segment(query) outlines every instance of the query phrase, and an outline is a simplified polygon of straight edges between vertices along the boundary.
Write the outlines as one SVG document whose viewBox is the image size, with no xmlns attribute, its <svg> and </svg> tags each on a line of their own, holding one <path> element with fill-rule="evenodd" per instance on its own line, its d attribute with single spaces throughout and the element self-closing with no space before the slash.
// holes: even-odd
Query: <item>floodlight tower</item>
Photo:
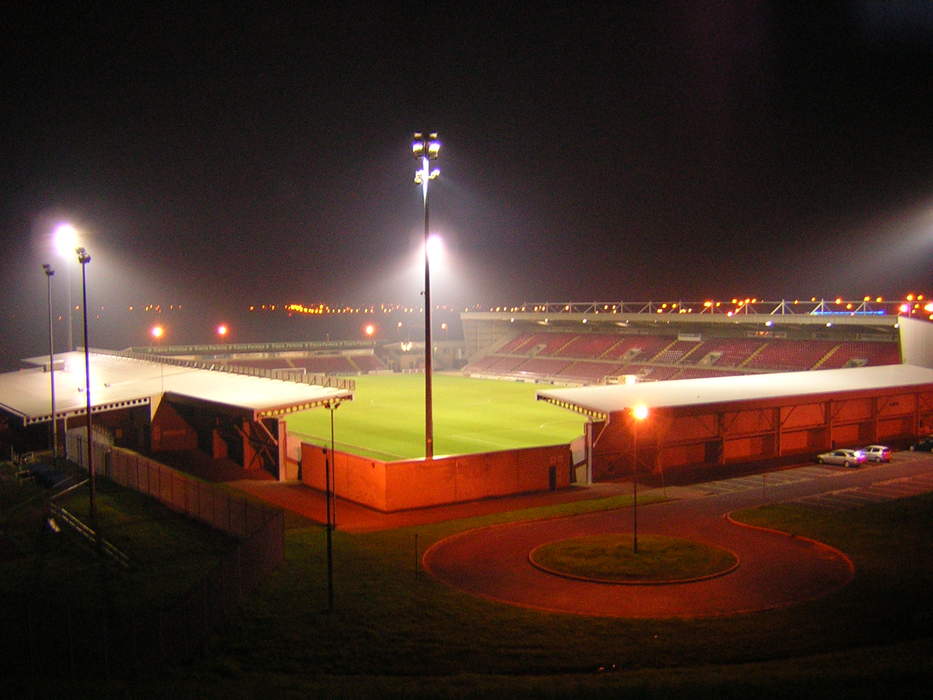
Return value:
<svg viewBox="0 0 933 700">
<path fill-rule="evenodd" d="M 49 348 L 50 398 L 51 396 L 51 417 L 52 429 L 51 433 L 52 453 L 52 461 L 53 465 L 57 466 L 58 446 L 58 436 L 56 414 L 55 381 L 54 372 L 54 344 L 53 325 L 52 302 L 52 277 L 55 273 L 53 268 L 48 264 L 43 264 L 42 267 L 47 277 L 48 299 Z"/>
<path fill-rule="evenodd" d="M 437 133 L 426 133 L 419 132 L 414 134 L 412 148 L 414 157 L 420 161 L 422 167 L 415 172 L 414 182 L 422 186 L 424 210 L 424 297 L 425 319 L 425 460 L 433 459 L 433 411 L 432 388 L 432 358 L 430 276 L 430 268 L 428 248 L 429 228 L 428 183 L 440 174 L 439 169 L 430 169 L 430 161 L 438 158 L 440 146 Z"/>
<path fill-rule="evenodd" d="M 85 380 L 87 443 L 87 465 L 89 477 L 90 495 L 89 501 L 91 524 L 97 533 L 96 508 L 95 498 L 96 492 L 96 477 L 93 462 L 92 424 L 92 410 L 90 376 L 88 325 L 87 288 L 86 273 L 87 264 L 92 260 L 84 247 L 77 247 L 75 251 L 82 270 L 82 301 L 85 363 Z"/>
</svg>

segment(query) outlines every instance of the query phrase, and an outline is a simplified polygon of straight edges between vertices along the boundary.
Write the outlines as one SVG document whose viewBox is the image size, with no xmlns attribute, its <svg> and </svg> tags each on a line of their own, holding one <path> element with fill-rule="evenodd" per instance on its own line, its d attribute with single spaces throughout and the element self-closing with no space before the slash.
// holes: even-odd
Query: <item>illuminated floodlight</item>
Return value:
<svg viewBox="0 0 933 700">
<path fill-rule="evenodd" d="M 432 266 L 440 263 L 444 260 L 445 248 L 443 239 L 438 234 L 433 234 L 428 237 L 426 245 L 428 259 Z"/>
<path fill-rule="evenodd" d="M 163 326 L 159 325 L 154 325 L 150 330 L 150 335 L 156 340 L 160 339 L 165 335 L 165 330 Z"/>
<path fill-rule="evenodd" d="M 216 330 L 216 334 L 222 338 L 227 336 L 229 332 L 229 328 L 226 324 L 222 323 L 217 326 Z"/>
<path fill-rule="evenodd" d="M 641 421 L 645 420 L 649 414 L 649 410 L 647 406 L 643 404 L 638 404 L 632 408 L 632 415 L 636 420 Z"/>
<path fill-rule="evenodd" d="M 64 257 L 70 256 L 76 248 L 78 243 L 78 233 L 76 228 L 69 223 L 65 222 L 58 225 L 53 232 L 53 241 L 57 252 Z"/>
<path fill-rule="evenodd" d="M 376 330 L 375 326 L 371 323 L 364 326 L 364 332 L 366 336 L 371 338 L 375 334 Z"/>
</svg>

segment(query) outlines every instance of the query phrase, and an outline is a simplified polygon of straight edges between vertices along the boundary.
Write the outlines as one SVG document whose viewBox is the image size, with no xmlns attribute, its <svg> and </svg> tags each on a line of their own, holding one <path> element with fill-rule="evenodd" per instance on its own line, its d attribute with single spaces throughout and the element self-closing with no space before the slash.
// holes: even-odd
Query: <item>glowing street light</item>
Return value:
<svg viewBox="0 0 933 700">
<path fill-rule="evenodd" d="M 424 213 L 424 292 L 425 324 L 425 460 L 433 459 L 433 412 L 432 389 L 432 363 L 431 312 L 430 285 L 429 222 L 428 187 L 429 181 L 439 176 L 439 169 L 430 169 L 430 161 L 438 158 L 440 147 L 437 133 L 426 133 L 419 132 L 414 134 L 412 145 L 413 156 L 421 162 L 421 168 L 415 172 L 414 183 L 422 185 Z"/>
<path fill-rule="evenodd" d="M 633 477 L 633 553 L 638 554 L 637 521 L 637 445 L 638 425 L 649 416 L 649 412 L 648 407 L 643 404 L 638 404 L 632 408 L 631 412 L 633 420 L 632 425 L 633 442 L 632 445 L 633 455 L 632 459 L 633 465 L 632 469 Z"/>
<path fill-rule="evenodd" d="M 64 258 L 66 273 L 66 295 L 68 307 L 68 322 L 67 351 L 74 351 L 72 315 L 74 308 L 72 301 L 71 266 L 67 263 L 71 256 L 77 248 L 78 242 L 78 233 L 74 226 L 66 222 L 58 225 L 53 232 L 53 241 L 58 254 Z"/>
<path fill-rule="evenodd" d="M 154 341 L 158 344 L 165 334 L 165 328 L 160 324 L 155 324 L 150 330 L 150 334 Z M 160 358 L 159 360 L 160 370 L 160 383 L 161 391 L 164 392 L 164 366 Z"/>
<path fill-rule="evenodd" d="M 226 339 L 229 333 L 229 327 L 224 323 L 220 323 L 216 328 L 216 333 L 218 337 L 222 340 Z"/>
</svg>

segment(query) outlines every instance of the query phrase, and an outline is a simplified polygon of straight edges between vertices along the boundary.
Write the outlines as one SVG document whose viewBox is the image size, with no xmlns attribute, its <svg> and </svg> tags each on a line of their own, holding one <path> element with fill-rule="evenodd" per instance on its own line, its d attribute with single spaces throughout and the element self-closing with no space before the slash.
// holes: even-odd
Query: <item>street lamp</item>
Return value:
<svg viewBox="0 0 933 700">
<path fill-rule="evenodd" d="M 150 333 L 157 345 L 164 335 L 165 331 L 164 326 L 157 324 L 150 329 Z M 161 359 L 159 359 L 160 371 L 160 378 L 161 390 L 164 394 L 164 367 Z"/>
<path fill-rule="evenodd" d="M 85 379 L 87 442 L 87 466 L 89 475 L 90 495 L 90 515 L 92 526 L 97 532 L 95 495 L 96 497 L 96 480 L 93 462 L 92 433 L 92 422 L 91 417 L 92 411 L 89 354 L 88 315 L 86 273 L 86 268 L 91 259 L 85 248 L 79 246 L 75 251 L 82 270 L 82 301 L 85 363 Z"/>
<path fill-rule="evenodd" d="M 333 533 L 336 521 L 335 503 L 336 499 L 335 464 L 334 412 L 340 406 L 340 400 L 335 398 L 324 403 L 324 407 L 330 410 L 330 450 L 325 465 L 326 530 L 327 561 L 328 597 L 328 612 L 333 612 L 334 608 L 333 554 Z"/>
<path fill-rule="evenodd" d="M 77 230 L 69 223 L 63 223 L 57 226 L 53 234 L 54 244 L 58 252 L 65 259 L 66 279 L 66 295 L 68 306 L 68 321 L 67 351 L 74 351 L 72 314 L 74 309 L 72 301 L 71 267 L 68 263 L 68 259 L 77 246 Z"/>
<path fill-rule="evenodd" d="M 633 465 L 632 469 L 633 477 L 633 553 L 638 554 L 637 519 L 637 445 L 638 425 L 647 418 L 649 413 L 648 407 L 643 404 L 640 404 L 633 407 L 631 412 L 633 420 L 632 425 L 633 440 L 632 444 L 633 458 L 632 456 Z"/>
<path fill-rule="evenodd" d="M 422 186 L 424 210 L 424 283 L 425 333 L 425 460 L 433 460 L 433 412 L 432 389 L 432 353 L 431 320 L 429 247 L 429 225 L 428 182 L 439 175 L 439 169 L 430 170 L 430 161 L 438 158 L 440 147 L 437 133 L 426 134 L 419 132 L 414 134 L 412 145 L 413 156 L 421 162 L 421 168 L 415 172 L 414 182 Z"/>
<path fill-rule="evenodd" d="M 52 302 L 52 277 L 55 273 L 50 264 L 43 264 L 42 267 L 47 277 L 48 299 L 49 348 L 50 395 L 51 397 L 51 425 L 52 461 L 53 465 L 57 465 L 57 455 L 58 443 L 56 413 L 55 384 L 54 371 L 54 344 L 53 325 Z"/>
</svg>

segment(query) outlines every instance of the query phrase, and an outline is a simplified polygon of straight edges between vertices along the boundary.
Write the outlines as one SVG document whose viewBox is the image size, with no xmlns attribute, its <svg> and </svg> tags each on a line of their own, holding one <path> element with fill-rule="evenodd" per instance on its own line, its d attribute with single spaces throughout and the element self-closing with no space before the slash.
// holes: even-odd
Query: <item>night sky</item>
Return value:
<svg viewBox="0 0 933 700">
<path fill-rule="evenodd" d="M 154 303 L 237 310 L 254 303 L 416 304 L 421 286 L 413 264 L 423 221 L 419 188 L 412 183 L 411 131 L 438 130 L 444 145 L 431 191 L 432 228 L 445 238 L 450 266 L 432 286 L 435 303 L 456 305 L 565 300 L 844 297 L 930 291 L 933 243 L 933 2 L 833 3 L 663 2 L 581 9 L 568 3 L 513 4 L 505 11 L 469 3 L 383 7 L 341 2 L 309 13 L 195 3 L 183 11 L 92 3 L 11 3 L 3 6 L 2 178 L 3 294 L 0 311 L 7 337 L 28 335 L 42 353 L 46 297 L 42 261 L 65 267 L 47 245 L 53 224 L 67 218 L 83 229 L 91 256 L 92 304 L 119 306 Z"/>
</svg>

